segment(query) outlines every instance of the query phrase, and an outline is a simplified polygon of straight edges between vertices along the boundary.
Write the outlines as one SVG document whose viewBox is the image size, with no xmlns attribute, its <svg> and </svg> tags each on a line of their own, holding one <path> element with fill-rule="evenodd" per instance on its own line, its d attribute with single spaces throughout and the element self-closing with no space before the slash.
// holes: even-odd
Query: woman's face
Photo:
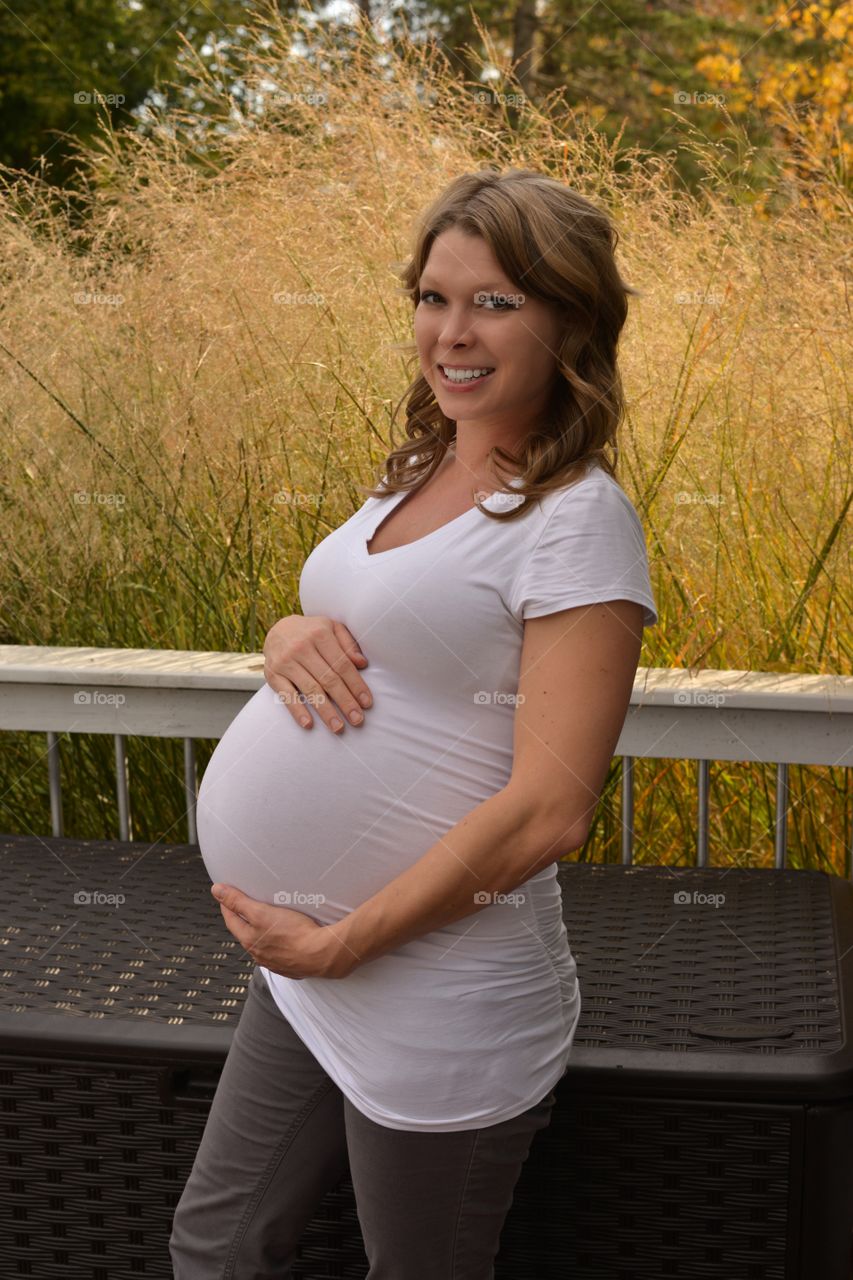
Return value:
<svg viewBox="0 0 853 1280">
<path fill-rule="evenodd" d="M 505 444 L 521 438 L 537 425 L 548 404 L 557 372 L 556 352 L 562 325 L 555 308 L 528 296 L 505 276 L 485 239 L 454 228 L 442 232 L 433 243 L 419 283 L 419 301 L 415 310 L 414 334 L 422 370 L 445 416 L 458 423 L 471 422 Z M 452 370 L 488 369 L 494 371 L 473 381 L 451 382 Z M 450 376 L 443 370 L 450 365 Z"/>
</svg>

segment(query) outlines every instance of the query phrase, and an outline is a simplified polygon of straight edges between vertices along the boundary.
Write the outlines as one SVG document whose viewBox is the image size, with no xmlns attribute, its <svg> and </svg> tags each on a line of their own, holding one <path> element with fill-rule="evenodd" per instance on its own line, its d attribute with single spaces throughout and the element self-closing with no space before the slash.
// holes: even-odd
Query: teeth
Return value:
<svg viewBox="0 0 853 1280">
<path fill-rule="evenodd" d="M 449 380 L 459 382 L 463 382 L 470 381 L 477 377 L 482 376 L 494 371 L 490 369 L 482 369 L 466 371 L 454 370 L 450 370 L 442 365 L 442 371 Z"/>
</svg>

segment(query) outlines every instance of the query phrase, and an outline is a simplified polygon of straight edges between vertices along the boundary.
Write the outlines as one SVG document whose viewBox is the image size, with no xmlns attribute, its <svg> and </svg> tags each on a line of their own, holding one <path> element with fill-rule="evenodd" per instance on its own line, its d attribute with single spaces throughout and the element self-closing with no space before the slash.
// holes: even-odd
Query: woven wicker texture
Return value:
<svg viewBox="0 0 853 1280">
<path fill-rule="evenodd" d="M 691 870 L 561 865 L 564 918 L 582 982 L 582 1015 L 575 1044 L 729 1052 L 733 1043 L 694 1033 L 691 1026 L 726 1016 L 752 1029 L 747 1039 L 736 1039 L 741 1051 L 756 1054 L 829 1053 L 843 1045 L 836 948 L 827 876 L 818 872 L 769 872 L 751 869 Z M 0 982 L 0 1009 L 151 1018 L 171 1022 L 231 1023 L 239 1015 L 253 963 L 224 926 L 197 848 L 2 837 L 0 851 L 8 901 L 14 905 L 2 927 L 4 964 Z M 695 894 L 700 900 L 676 904 L 674 895 Z M 721 895 L 725 901 L 715 906 L 707 898 Z M 762 1025 L 769 1034 L 755 1038 Z"/>
<path fill-rule="evenodd" d="M 683 870 L 653 867 L 561 866 L 564 918 L 581 982 L 583 1007 L 575 1044 L 587 1046 L 619 1045 L 690 1052 L 737 1051 L 757 1055 L 828 1054 L 843 1045 L 837 952 L 828 877 L 819 872 L 724 869 Z M 723 1018 L 741 1025 L 741 1034 L 720 1040 L 695 1032 Z M 676 894 L 691 901 L 675 902 Z"/>
<path fill-rule="evenodd" d="M 224 927 L 197 848 L 0 836 L 6 899 L 0 991 L 0 1031 L 40 1014 L 62 1033 L 39 1052 L 0 1055 L 4 1275 L 109 1280 L 171 1276 L 167 1245 L 172 1214 L 198 1146 L 221 1062 L 187 1062 L 177 1038 L 195 1028 L 234 1029 L 253 964 Z M 609 1050 L 679 1066 L 686 1077 L 711 1055 L 730 1074 L 751 1061 L 768 1076 L 793 1058 L 805 1074 L 840 1060 L 838 1108 L 823 1108 L 830 1127 L 853 1149 L 850 1045 L 844 1039 L 843 952 L 852 946 L 853 889 L 820 873 L 567 866 L 560 867 L 566 925 L 581 981 L 583 1007 L 574 1056 L 588 1065 Z M 809 1111 L 793 1096 L 766 1104 L 707 1096 L 673 1097 L 664 1078 L 656 1095 L 613 1084 L 590 1093 L 576 1086 L 569 1066 L 549 1129 L 538 1135 L 519 1182 L 496 1264 L 495 1280 L 812 1280 L 848 1280 L 813 1256 L 792 1270 L 790 1259 L 799 1250 Z M 364 1280 L 367 1270 L 350 1181 L 346 1179 L 322 1201 L 304 1236 L 294 1280 Z M 176 1037 L 175 1050 L 145 1065 L 112 1056 L 131 1024 Z M 104 1034 L 95 1054 L 80 1047 L 78 1029 L 95 1021 Z M 809 1167 L 818 1173 L 828 1163 L 815 1138 Z M 833 1176 L 851 1179 L 850 1161 Z"/>
<path fill-rule="evenodd" d="M 223 924 L 220 908 L 209 893 L 210 881 L 196 846 L 169 846 L 6 836 L 0 839 L 0 858 L 10 907 L 2 926 L 4 964 L 0 985 L 0 1008 L 19 1011 L 61 1011 L 68 1014 L 151 1018 L 168 1022 L 233 1023 L 239 1015 L 253 963 Z"/>
</svg>

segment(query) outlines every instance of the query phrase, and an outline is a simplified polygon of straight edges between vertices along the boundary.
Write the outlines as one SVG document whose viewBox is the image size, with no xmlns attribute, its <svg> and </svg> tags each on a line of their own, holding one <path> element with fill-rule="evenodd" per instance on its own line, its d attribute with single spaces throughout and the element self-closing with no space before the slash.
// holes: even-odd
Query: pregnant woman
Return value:
<svg viewBox="0 0 853 1280">
<path fill-rule="evenodd" d="M 605 212 L 571 189 L 538 172 L 486 170 L 456 178 L 422 217 L 402 279 L 411 300 L 420 373 L 407 392 L 406 440 L 385 458 L 383 479 L 356 514 L 317 545 L 303 566 L 299 587 L 302 615 L 279 620 L 265 639 L 265 683 L 230 724 L 204 773 L 197 813 L 200 846 L 226 925 L 257 963 L 194 1165 L 176 1211 L 170 1244 L 176 1280 L 287 1280 L 303 1231 L 325 1193 L 350 1171 L 372 1280 L 490 1280 L 513 1190 L 535 1134 L 547 1125 L 578 1023 L 582 1000 L 561 911 L 557 859 L 584 844 L 626 715 L 645 628 L 657 622 L 642 526 L 609 461 L 624 406 L 615 356 L 631 290 L 614 264 L 616 233 Z"/>
</svg>

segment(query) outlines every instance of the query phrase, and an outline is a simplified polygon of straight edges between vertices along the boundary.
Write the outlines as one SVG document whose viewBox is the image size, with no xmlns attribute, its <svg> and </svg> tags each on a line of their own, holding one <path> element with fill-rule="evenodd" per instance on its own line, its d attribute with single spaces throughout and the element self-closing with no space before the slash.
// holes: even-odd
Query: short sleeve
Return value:
<svg viewBox="0 0 853 1280">
<path fill-rule="evenodd" d="M 651 587 L 645 538 L 641 522 L 629 498 L 615 481 L 597 481 L 573 485 L 551 512 L 540 537 L 523 564 L 512 586 L 509 602 L 512 613 L 520 621 L 580 605 L 620 599 L 632 600 L 644 606 L 644 627 L 653 626 L 659 620 Z"/>
</svg>

